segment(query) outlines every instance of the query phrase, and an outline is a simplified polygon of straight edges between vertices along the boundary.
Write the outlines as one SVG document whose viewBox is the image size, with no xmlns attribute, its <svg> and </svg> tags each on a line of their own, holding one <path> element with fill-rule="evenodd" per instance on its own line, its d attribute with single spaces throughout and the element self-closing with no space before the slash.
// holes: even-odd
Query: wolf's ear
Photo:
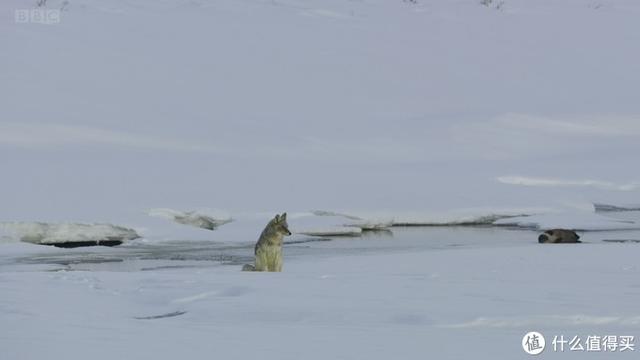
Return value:
<svg viewBox="0 0 640 360">
<path fill-rule="evenodd" d="M 276 223 L 280 222 L 280 216 L 281 215 L 277 214 L 274 219 L 274 220 Z"/>
<path fill-rule="evenodd" d="M 282 222 L 286 221 L 287 214 L 285 211 L 281 216 L 280 218 Z"/>
</svg>

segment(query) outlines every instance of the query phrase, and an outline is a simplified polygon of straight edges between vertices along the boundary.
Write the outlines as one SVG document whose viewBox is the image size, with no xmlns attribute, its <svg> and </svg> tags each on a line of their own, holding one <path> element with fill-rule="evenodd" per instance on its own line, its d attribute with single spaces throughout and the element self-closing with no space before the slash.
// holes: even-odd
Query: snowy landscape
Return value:
<svg viewBox="0 0 640 360">
<path fill-rule="evenodd" d="M 640 96 L 640 2 L 631 0 L 5 0 L 0 3 L 0 320 L 0 359 L 386 359 L 526 359 L 523 342 L 530 331 L 543 333 L 547 343 L 540 359 L 636 359 L 640 334 Z M 241 272 L 243 265 L 254 262 L 254 247 L 267 221 L 286 211 L 291 236 L 285 237 L 283 272 Z M 575 229 L 582 244 L 539 244 L 538 237 L 544 230 Z"/>
</svg>

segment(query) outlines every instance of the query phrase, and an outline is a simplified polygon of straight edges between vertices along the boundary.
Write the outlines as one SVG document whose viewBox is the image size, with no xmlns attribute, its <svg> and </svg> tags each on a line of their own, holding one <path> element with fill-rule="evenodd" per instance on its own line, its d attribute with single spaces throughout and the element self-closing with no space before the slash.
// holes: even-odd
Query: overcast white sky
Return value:
<svg viewBox="0 0 640 360">
<path fill-rule="evenodd" d="M 402 2 L 296 1 L 277 4 L 262 1 L 177 2 L 142 2 L 78 0 L 65 12 L 59 25 L 1 23 L 2 43 L 0 94 L 0 161 L 3 166 L 0 195 L 8 205 L 0 211 L 0 219 L 99 219 L 140 212 L 152 207 L 189 208 L 200 206 L 239 209 L 428 209 L 508 205 L 537 206 L 552 202 L 607 200 L 621 201 L 638 193 L 637 155 L 640 151 L 640 106 L 636 89 L 640 81 L 638 3 L 620 1 L 596 10 L 580 2 L 539 2 L 509 1 L 504 12 L 482 7 L 473 2 L 406 4 Z M 24 5 L 18 0 L 5 1 L 0 7 L 4 14 Z"/>
</svg>

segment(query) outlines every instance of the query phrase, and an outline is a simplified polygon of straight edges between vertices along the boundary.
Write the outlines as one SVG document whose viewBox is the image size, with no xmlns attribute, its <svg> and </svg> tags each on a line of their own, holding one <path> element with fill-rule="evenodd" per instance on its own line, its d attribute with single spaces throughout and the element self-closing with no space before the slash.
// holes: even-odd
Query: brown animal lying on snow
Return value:
<svg viewBox="0 0 640 360">
<path fill-rule="evenodd" d="M 571 230 L 561 229 L 552 229 L 546 231 L 538 237 L 539 243 L 582 243 L 579 240 L 580 236 Z"/>
</svg>

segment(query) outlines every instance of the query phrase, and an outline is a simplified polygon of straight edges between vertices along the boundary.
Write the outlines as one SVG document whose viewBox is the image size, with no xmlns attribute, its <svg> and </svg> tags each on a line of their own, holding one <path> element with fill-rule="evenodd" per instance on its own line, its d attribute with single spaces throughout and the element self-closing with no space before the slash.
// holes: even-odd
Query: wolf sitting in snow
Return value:
<svg viewBox="0 0 640 360">
<path fill-rule="evenodd" d="M 258 271 L 281 272 L 283 263 L 282 252 L 282 245 L 284 236 L 291 236 L 286 219 L 286 212 L 281 215 L 276 215 L 266 226 L 262 232 L 258 241 L 255 246 L 255 265 L 245 264 L 242 271 Z"/>
</svg>

